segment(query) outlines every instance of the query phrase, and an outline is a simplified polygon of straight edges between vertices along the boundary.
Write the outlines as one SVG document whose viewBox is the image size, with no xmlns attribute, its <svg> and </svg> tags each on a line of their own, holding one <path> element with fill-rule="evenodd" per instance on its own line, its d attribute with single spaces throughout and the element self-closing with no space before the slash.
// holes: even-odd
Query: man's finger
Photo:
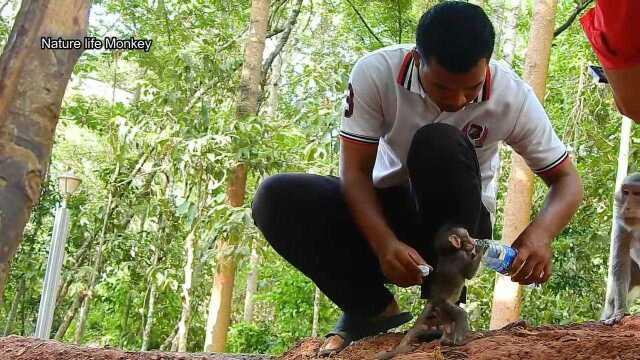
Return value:
<svg viewBox="0 0 640 360">
<path fill-rule="evenodd" d="M 407 257 L 399 257 L 394 262 L 394 266 L 397 267 L 397 273 L 401 279 L 401 284 L 397 284 L 402 287 L 407 287 L 421 283 L 421 278 L 419 275 L 419 270 L 412 260 Z"/>
<path fill-rule="evenodd" d="M 414 250 L 410 250 L 408 253 L 409 257 L 412 259 L 416 266 L 419 265 L 425 265 L 427 264 L 425 260 L 422 258 L 418 252 Z"/>
<path fill-rule="evenodd" d="M 512 263 L 509 269 L 509 275 L 513 276 L 517 274 L 525 263 L 528 256 L 527 252 L 522 251 L 520 252 L 519 252 L 516 258 Z"/>
<path fill-rule="evenodd" d="M 525 281 L 530 281 L 530 283 L 542 283 L 542 281 L 544 274 L 544 267 L 545 267 L 544 263 L 540 262 L 536 264 L 532 271 L 532 272 L 529 276 L 525 278 Z"/>
<path fill-rule="evenodd" d="M 526 284 L 525 278 L 529 276 L 533 270 L 534 265 L 535 266 L 534 262 L 527 258 L 523 265 L 520 267 L 516 273 L 512 275 L 512 281 L 517 282 L 522 284 Z"/>
</svg>

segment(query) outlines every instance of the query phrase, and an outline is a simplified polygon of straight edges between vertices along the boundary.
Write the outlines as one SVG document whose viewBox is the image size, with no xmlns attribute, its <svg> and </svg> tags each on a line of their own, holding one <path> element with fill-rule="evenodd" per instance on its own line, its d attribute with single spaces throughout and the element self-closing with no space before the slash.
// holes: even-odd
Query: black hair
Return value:
<svg viewBox="0 0 640 360">
<path fill-rule="evenodd" d="M 445 1 L 432 7 L 421 16 L 416 32 L 416 44 L 419 51 L 425 59 L 434 57 L 438 63 L 448 71 L 455 73 L 462 73 L 470 71 L 482 58 L 490 59 L 494 48 L 495 36 L 493 25 L 484 11 L 479 6 L 462 1 Z"/>
</svg>

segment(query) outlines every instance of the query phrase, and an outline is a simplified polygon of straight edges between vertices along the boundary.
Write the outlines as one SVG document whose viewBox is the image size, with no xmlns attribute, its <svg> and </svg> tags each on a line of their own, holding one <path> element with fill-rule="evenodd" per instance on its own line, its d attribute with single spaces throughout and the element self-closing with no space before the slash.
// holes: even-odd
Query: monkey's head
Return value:
<svg viewBox="0 0 640 360">
<path fill-rule="evenodd" d="M 461 251 L 468 255 L 471 260 L 479 255 L 479 251 L 477 251 L 475 242 L 466 229 L 458 226 L 454 226 L 452 227 L 447 227 L 438 232 L 436 239 L 436 249 L 438 253 L 445 254 Z"/>
<path fill-rule="evenodd" d="M 620 189 L 616 194 L 615 199 L 615 203 L 619 217 L 625 227 L 635 230 L 640 230 L 640 173 L 633 173 L 625 178 Z"/>
</svg>

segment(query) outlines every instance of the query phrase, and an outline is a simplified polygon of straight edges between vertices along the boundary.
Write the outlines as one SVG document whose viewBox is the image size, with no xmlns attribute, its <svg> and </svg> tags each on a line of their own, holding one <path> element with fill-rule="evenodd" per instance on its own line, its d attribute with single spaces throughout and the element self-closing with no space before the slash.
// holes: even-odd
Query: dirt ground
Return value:
<svg viewBox="0 0 640 360">
<path fill-rule="evenodd" d="M 640 316 L 625 317 L 620 325 L 608 326 L 598 322 L 561 326 L 528 327 L 524 322 L 512 324 L 500 330 L 473 334 L 465 345 L 457 347 L 440 346 L 438 341 L 420 344 L 413 352 L 394 357 L 398 360 L 441 360 L 476 359 L 480 360 L 563 359 L 569 360 L 590 359 L 640 359 Z M 332 357 L 333 360 L 372 359 L 380 352 L 390 350 L 401 340 L 403 334 L 385 334 L 355 342 L 348 348 Z M 317 351 L 321 344 L 321 339 L 307 339 L 282 356 L 279 360 L 299 360 L 314 359 Z"/>
<path fill-rule="evenodd" d="M 474 359 L 493 360 L 548 359 L 640 359 L 640 316 L 631 316 L 624 319 L 621 324 L 610 327 L 597 322 L 560 326 L 529 327 L 523 322 L 510 325 L 504 329 L 473 334 L 465 345 L 457 347 L 440 346 L 437 340 L 421 344 L 411 353 L 395 357 L 399 360 L 444 360 Z M 42 341 L 37 339 L 14 336 L 0 338 L 0 360 L 166 360 L 266 360 L 271 358 L 264 356 L 209 354 L 186 354 L 151 352 L 126 352 L 111 348 L 103 349 L 82 347 L 64 344 L 54 341 Z M 372 359 L 379 352 L 392 349 L 400 340 L 403 334 L 386 334 L 358 341 L 342 352 L 330 358 L 334 360 Z M 310 338 L 301 342 L 276 360 L 301 360 L 314 359 L 322 340 Z"/>
</svg>

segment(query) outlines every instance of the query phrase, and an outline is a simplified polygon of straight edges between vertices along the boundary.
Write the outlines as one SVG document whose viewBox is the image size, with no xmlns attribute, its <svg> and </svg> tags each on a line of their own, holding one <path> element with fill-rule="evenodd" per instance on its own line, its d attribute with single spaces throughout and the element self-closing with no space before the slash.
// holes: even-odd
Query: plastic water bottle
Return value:
<svg viewBox="0 0 640 360">
<path fill-rule="evenodd" d="M 498 241 L 485 239 L 476 239 L 476 247 L 484 249 L 484 254 L 482 258 L 482 263 L 487 267 L 493 269 L 493 270 L 502 274 L 507 274 L 512 263 L 517 256 L 517 250 Z"/>
</svg>

